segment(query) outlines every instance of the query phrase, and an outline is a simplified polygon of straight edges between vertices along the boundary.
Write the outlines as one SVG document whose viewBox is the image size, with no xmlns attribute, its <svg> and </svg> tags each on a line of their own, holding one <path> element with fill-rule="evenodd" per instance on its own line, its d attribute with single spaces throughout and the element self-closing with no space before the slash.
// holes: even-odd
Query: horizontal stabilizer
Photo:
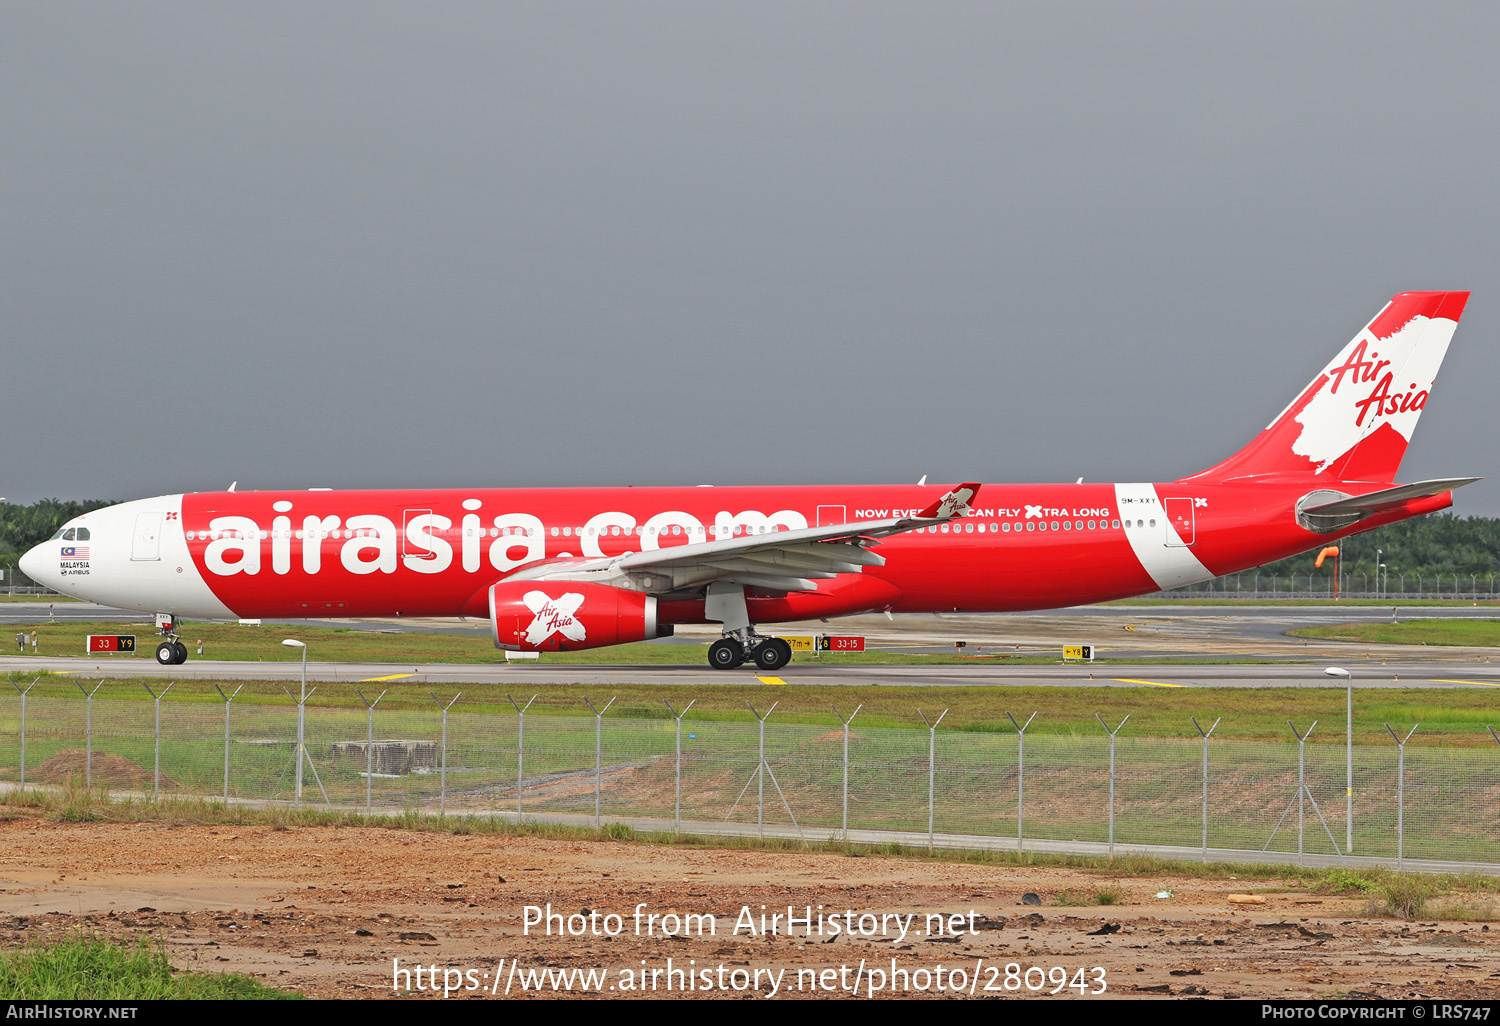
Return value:
<svg viewBox="0 0 1500 1026">
<path fill-rule="evenodd" d="M 1452 479 L 1438 479 L 1403 485 L 1357 496 L 1350 496 L 1317 505 L 1302 508 L 1300 512 L 1318 516 L 1333 516 L 1371 513 L 1401 505 L 1413 499 L 1434 496 L 1482 479 L 1477 477 Z"/>
</svg>

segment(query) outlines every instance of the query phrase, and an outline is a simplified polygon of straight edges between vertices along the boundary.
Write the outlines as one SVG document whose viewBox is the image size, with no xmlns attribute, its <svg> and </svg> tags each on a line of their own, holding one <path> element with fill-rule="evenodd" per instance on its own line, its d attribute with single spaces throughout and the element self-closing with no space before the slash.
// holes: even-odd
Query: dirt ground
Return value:
<svg viewBox="0 0 1500 1026">
<path fill-rule="evenodd" d="M 1276 882 L 1109 875 L 1060 868 L 998 868 L 925 862 L 917 859 L 661 847 L 643 844 L 446 834 L 364 828 L 207 827 L 163 824 L 62 824 L 25 816 L 0 823 L 0 940 L 9 945 L 83 930 L 114 937 L 144 933 L 163 938 L 175 965 L 206 970 L 233 970 L 319 997 L 395 997 L 400 990 L 427 1001 L 449 984 L 452 998 L 602 993 L 762 998 L 937 993 L 1002 997 L 1095 994 L 1103 983 L 1106 996 L 1500 998 L 1500 923 L 1405 922 L 1368 916 L 1366 899 L 1282 889 Z M 583 967 L 608 973 L 594 987 L 576 977 L 554 985 L 545 973 Z M 576 918 L 525 926 L 526 905 Z M 813 906 L 812 937 L 803 922 L 784 922 L 787 907 Z M 715 933 L 663 917 L 714 914 Z M 1118 891 L 1118 904 L 1078 904 L 1102 889 Z M 1264 905 L 1235 906 L 1230 893 L 1256 893 Z"/>
</svg>

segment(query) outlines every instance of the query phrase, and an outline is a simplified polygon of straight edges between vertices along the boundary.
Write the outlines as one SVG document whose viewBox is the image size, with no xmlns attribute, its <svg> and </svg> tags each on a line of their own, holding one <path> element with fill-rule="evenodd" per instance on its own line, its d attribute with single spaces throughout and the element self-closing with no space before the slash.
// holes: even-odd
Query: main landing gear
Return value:
<svg viewBox="0 0 1500 1026">
<path fill-rule="evenodd" d="M 744 639 L 734 636 L 727 636 L 709 646 L 708 660 L 711 667 L 721 670 L 733 669 L 741 665 L 748 659 L 752 659 L 760 671 L 773 672 L 787 665 L 791 658 L 791 648 L 787 642 L 779 638 L 765 638 L 745 632 L 749 636 Z"/>
<path fill-rule="evenodd" d="M 187 647 L 179 638 L 175 631 L 177 623 L 171 614 L 157 614 L 155 621 L 159 633 L 165 639 L 156 646 L 155 657 L 159 665 L 178 665 L 186 662 L 188 655 Z"/>
<path fill-rule="evenodd" d="M 724 670 L 732 669 L 752 658 L 760 671 L 773 672 L 787 665 L 791 658 L 791 646 L 780 638 L 767 638 L 757 635 L 749 619 L 743 584 L 724 581 L 710 583 L 705 590 L 705 618 L 722 624 L 724 636 L 709 647 L 709 665 L 715 669 Z"/>
</svg>

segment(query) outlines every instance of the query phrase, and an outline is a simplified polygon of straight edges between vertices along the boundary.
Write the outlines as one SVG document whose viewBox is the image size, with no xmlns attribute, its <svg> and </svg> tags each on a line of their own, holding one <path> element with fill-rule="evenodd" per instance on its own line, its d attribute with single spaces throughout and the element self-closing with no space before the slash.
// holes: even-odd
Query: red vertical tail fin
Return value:
<svg viewBox="0 0 1500 1026">
<path fill-rule="evenodd" d="M 1393 482 L 1470 293 L 1466 292 L 1412 292 L 1398 295 L 1343 349 L 1275 420 L 1242 450 L 1222 462 L 1185 480 L 1220 483 L 1238 479 L 1303 477 L 1320 482 L 1345 481 Z"/>
</svg>

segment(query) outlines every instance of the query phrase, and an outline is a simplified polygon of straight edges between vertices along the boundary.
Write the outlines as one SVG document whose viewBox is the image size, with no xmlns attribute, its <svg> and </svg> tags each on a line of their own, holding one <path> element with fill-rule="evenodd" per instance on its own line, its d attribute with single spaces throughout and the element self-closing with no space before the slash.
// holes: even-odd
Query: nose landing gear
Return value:
<svg viewBox="0 0 1500 1026">
<path fill-rule="evenodd" d="M 168 639 L 162 642 L 156 647 L 156 658 L 158 663 L 162 665 L 177 665 L 185 662 L 188 656 L 187 647 L 179 640 Z"/>
<path fill-rule="evenodd" d="M 180 641 L 175 629 L 177 622 L 172 614 L 156 614 L 155 623 L 159 633 L 165 639 L 156 646 L 155 656 L 159 665 L 178 665 L 186 662 L 188 655 L 187 646 Z"/>
</svg>

